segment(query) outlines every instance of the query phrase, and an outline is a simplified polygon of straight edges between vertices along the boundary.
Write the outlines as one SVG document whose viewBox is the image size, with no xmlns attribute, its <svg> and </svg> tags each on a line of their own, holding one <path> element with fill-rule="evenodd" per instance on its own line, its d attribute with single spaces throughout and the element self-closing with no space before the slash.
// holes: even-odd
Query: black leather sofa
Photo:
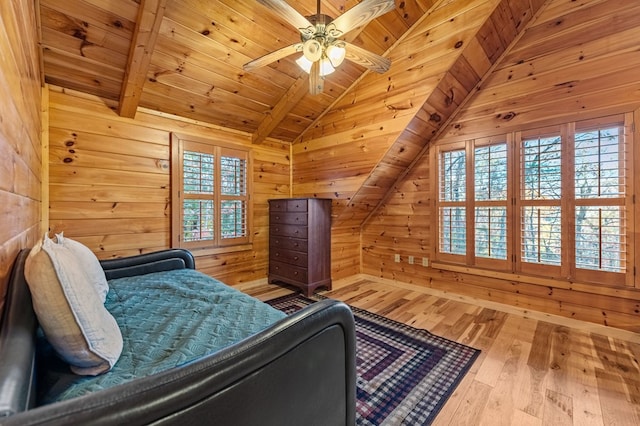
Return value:
<svg viewBox="0 0 640 426">
<path fill-rule="evenodd" d="M 353 318 L 347 305 L 325 299 L 281 320 L 269 328 L 229 347 L 190 363 L 88 395 L 39 407 L 35 407 L 35 395 L 38 387 L 35 336 L 38 324 L 31 303 L 31 297 L 22 271 L 29 250 L 22 250 L 15 261 L 8 288 L 0 326 L 0 425 L 72 424 L 111 425 L 161 424 L 270 425 L 353 425 L 355 421 L 355 340 Z M 191 253 L 183 250 L 167 250 L 161 252 L 101 262 L 108 279 L 166 270 L 196 267 Z"/>
</svg>

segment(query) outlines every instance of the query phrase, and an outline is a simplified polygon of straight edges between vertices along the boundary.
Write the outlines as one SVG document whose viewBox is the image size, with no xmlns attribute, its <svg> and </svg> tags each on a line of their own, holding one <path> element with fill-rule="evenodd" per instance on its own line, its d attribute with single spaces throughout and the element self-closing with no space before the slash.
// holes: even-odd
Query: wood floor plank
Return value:
<svg viewBox="0 0 640 426">
<path fill-rule="evenodd" d="M 547 389 L 545 397 L 544 413 L 543 418 L 543 424 L 550 424 L 560 426 L 569 426 L 573 425 L 573 399 L 570 397 L 559 392 Z"/>
</svg>

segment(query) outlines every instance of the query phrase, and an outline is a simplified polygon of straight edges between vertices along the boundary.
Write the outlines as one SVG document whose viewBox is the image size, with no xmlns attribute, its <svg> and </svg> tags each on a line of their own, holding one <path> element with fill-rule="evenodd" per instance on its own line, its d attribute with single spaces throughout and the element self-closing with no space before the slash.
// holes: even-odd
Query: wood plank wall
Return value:
<svg viewBox="0 0 640 426">
<path fill-rule="evenodd" d="M 41 99 L 40 68 L 35 7 L 33 1 L 11 0 L 0 1 L 0 200 L 0 314 L 4 301 L 8 276 L 16 255 L 20 249 L 32 246 L 40 234 L 41 188 Z"/>
<path fill-rule="evenodd" d="M 87 245 L 102 259 L 139 254 L 170 247 L 170 133 L 174 131 L 239 145 L 251 146 L 250 134 L 197 123 L 192 120 L 156 113 L 148 110 L 139 110 L 135 119 L 121 118 L 114 112 L 115 104 L 100 98 L 52 86 L 50 93 L 50 223 L 52 232 L 60 232 Z M 267 276 L 268 226 L 268 198 L 290 196 L 289 163 L 290 145 L 271 140 L 253 147 L 253 246 L 251 250 L 197 257 L 196 262 L 198 269 L 231 284 L 262 279 Z"/>
<path fill-rule="evenodd" d="M 361 202 L 358 207 L 373 208 L 384 191 L 389 187 L 404 164 L 408 164 L 419 150 L 408 142 L 395 149 L 399 152 L 395 160 L 377 170 L 376 166 L 395 143 L 425 102 L 434 91 L 443 75 L 464 52 L 458 47 L 470 45 L 479 29 L 500 1 L 473 0 L 462 8 L 459 4 L 448 2 L 437 2 L 433 9 L 407 33 L 401 42 L 391 53 L 392 67 L 386 74 L 369 73 L 309 131 L 293 147 L 293 192 L 295 196 L 315 196 L 333 199 L 333 235 L 332 275 L 334 279 L 342 278 L 359 272 L 360 255 L 359 248 L 359 227 L 366 212 L 356 211 L 350 203 L 355 195 L 372 198 L 372 203 Z M 434 48 L 434 43 L 448 48 Z"/>
<path fill-rule="evenodd" d="M 640 66 L 640 53 L 637 48 L 637 41 L 640 37 L 640 4 L 621 0 L 598 1 L 592 0 L 579 3 L 554 1 L 541 13 L 540 17 L 483 85 L 480 91 L 464 108 L 439 143 L 462 140 L 570 121 L 605 116 L 613 113 L 634 112 L 636 121 L 635 146 L 639 140 L 638 124 L 640 100 L 640 83 L 637 70 Z M 640 332 L 640 288 L 616 288 L 489 272 L 482 275 L 472 274 L 464 267 L 441 269 L 421 266 L 421 257 L 430 257 L 436 243 L 432 238 L 432 227 L 436 220 L 432 211 L 433 195 L 430 190 L 430 166 L 427 152 L 401 183 L 393 194 L 364 227 L 362 233 L 363 273 L 433 288 L 455 294 L 509 304 L 525 310 L 531 309 L 634 331 Z M 636 206 L 635 239 L 640 238 L 640 215 Z M 636 153 L 634 164 L 637 186 L 640 161 Z M 408 256 L 415 256 L 415 265 L 408 264 Z M 394 263 L 395 254 L 401 255 L 401 262 Z"/>
</svg>

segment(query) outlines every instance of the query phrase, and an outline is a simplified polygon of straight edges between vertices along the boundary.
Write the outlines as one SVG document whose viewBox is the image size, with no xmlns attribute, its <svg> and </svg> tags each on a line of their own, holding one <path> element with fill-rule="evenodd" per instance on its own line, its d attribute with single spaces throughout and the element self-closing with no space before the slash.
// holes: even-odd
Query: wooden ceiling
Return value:
<svg viewBox="0 0 640 426">
<path fill-rule="evenodd" d="M 290 142 L 298 138 L 366 72 L 364 68 L 346 60 L 334 74 L 326 77 L 324 94 L 313 96 L 308 93 L 308 77 L 294 62 L 298 55 L 293 55 L 268 66 L 249 72 L 242 71 L 242 64 L 265 54 L 298 41 L 300 37 L 296 29 L 255 0 L 39 0 L 45 80 L 49 83 L 120 101 L 119 114 L 133 118 L 137 106 L 153 109 L 251 133 L 255 142 L 271 137 Z M 433 7 L 435 0 L 406 0 L 397 2 L 395 10 L 346 35 L 346 40 L 384 56 L 421 17 Z M 322 12 L 335 18 L 357 4 L 356 0 L 322 0 Z M 288 3 L 304 16 L 315 14 L 316 0 L 292 0 Z"/>
</svg>

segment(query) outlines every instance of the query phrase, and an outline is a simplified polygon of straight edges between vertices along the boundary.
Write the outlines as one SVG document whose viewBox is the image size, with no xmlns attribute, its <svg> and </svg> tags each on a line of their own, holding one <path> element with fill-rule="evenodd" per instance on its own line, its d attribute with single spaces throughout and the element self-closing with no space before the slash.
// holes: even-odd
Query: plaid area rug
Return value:
<svg viewBox="0 0 640 426">
<path fill-rule="evenodd" d="M 356 339 L 357 385 L 356 425 L 425 425 L 430 424 L 478 356 L 481 351 L 435 335 L 423 329 L 417 329 L 356 307 L 351 307 L 355 319 Z M 271 305 L 288 315 L 316 301 L 294 294 L 267 301 Z M 324 297 L 315 295 L 317 301 Z"/>
</svg>

